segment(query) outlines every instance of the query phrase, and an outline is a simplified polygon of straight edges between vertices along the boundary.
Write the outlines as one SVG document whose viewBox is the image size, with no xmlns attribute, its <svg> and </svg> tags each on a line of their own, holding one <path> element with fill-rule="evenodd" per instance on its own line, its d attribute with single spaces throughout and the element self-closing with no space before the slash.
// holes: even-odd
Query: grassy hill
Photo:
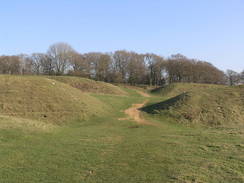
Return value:
<svg viewBox="0 0 244 183">
<path fill-rule="evenodd" d="M 124 95 L 127 93 L 115 85 L 114 85 L 107 83 L 84 78 L 79 77 L 57 76 L 50 76 L 52 77 L 48 77 L 48 78 L 62 82 L 68 84 L 73 87 L 78 89 L 84 92 L 95 93 L 109 94 L 120 95 Z"/>
<path fill-rule="evenodd" d="M 133 183 L 137 182 L 144 183 L 156 183 L 161 182 L 184 183 L 190 182 L 213 183 L 221 182 L 226 183 L 244 183 L 244 128 L 207 128 L 201 125 L 187 125 L 174 122 L 181 119 L 189 123 L 180 112 L 191 109 L 184 107 L 190 105 L 198 107 L 201 100 L 212 110 L 210 103 L 221 97 L 229 97 L 226 101 L 236 100 L 241 105 L 240 96 L 243 100 L 242 86 L 229 88 L 224 86 L 206 85 L 177 84 L 168 91 L 160 88 L 152 95 L 139 94 L 146 91 L 142 89 L 125 87 L 126 95 L 106 95 L 95 92 L 91 94 L 84 92 L 67 84 L 46 77 L 30 76 L 0 76 L 0 182 L 65 183 L 69 182 L 76 183 L 84 182 L 89 183 L 103 182 L 110 183 Z M 125 110 L 136 104 L 141 104 L 147 101 L 152 105 L 155 112 L 163 115 L 154 115 L 143 113 L 141 117 L 148 121 L 147 125 L 139 124 L 125 114 Z M 207 97 L 214 96 L 211 101 L 201 99 L 202 96 Z M 56 123 L 67 121 L 62 125 L 56 125 Z M 164 109 L 160 108 L 163 101 Z M 154 104 L 159 106 L 156 111 Z"/>
<path fill-rule="evenodd" d="M 237 125 L 244 126 L 244 91 L 243 86 L 230 87 L 221 85 L 195 84 L 178 83 L 163 87 L 152 90 L 153 95 L 166 97 L 163 101 L 153 104 L 143 108 L 144 111 L 151 113 L 156 113 L 167 114 L 175 118 L 180 122 L 188 122 L 209 125 L 214 126 L 219 125 L 232 127 Z"/>
<path fill-rule="evenodd" d="M 52 122 L 53 123 L 61 123 L 61 122 L 73 119 L 85 119 L 92 116 L 102 114 L 106 110 L 106 105 L 88 94 L 83 93 L 79 90 L 61 82 L 50 79 L 44 77 L 28 76 L 5 76 L 1 75 L 0 78 L 0 114 L 3 115 L 27 118 L 32 119 Z"/>
</svg>

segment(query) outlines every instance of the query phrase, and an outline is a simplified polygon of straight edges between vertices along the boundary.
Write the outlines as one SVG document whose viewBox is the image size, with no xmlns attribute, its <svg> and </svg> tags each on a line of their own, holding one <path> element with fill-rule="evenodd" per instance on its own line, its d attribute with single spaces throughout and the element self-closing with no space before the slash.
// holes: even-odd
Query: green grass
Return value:
<svg viewBox="0 0 244 183">
<path fill-rule="evenodd" d="M 128 96 L 123 96 L 92 94 L 91 97 L 106 105 L 109 109 L 109 113 L 105 115 L 95 116 L 82 120 L 80 119 L 72 120 L 61 127 L 51 123 L 50 130 L 36 127 L 36 121 L 24 120 L 23 118 L 3 117 L 0 116 L 0 182 L 13 183 L 29 182 L 34 183 L 39 182 L 46 183 L 70 183 L 97 183 L 101 182 L 112 183 L 143 183 L 176 182 L 180 183 L 184 182 L 229 183 L 236 182 L 240 183 L 244 182 L 244 133 L 243 129 L 237 128 L 208 128 L 200 126 L 196 126 L 192 127 L 177 123 L 174 119 L 167 116 L 153 115 L 145 113 L 143 115 L 146 119 L 158 125 L 157 126 L 139 125 L 132 121 L 128 120 L 117 120 L 126 115 L 122 112 L 133 103 L 140 103 L 148 99 L 150 103 L 161 101 L 164 97 L 154 96 L 150 98 L 145 98 L 139 95 L 133 90 L 127 88 Z M 19 125 L 13 126 L 14 123 Z M 18 124 L 26 124 L 23 126 Z"/>
</svg>

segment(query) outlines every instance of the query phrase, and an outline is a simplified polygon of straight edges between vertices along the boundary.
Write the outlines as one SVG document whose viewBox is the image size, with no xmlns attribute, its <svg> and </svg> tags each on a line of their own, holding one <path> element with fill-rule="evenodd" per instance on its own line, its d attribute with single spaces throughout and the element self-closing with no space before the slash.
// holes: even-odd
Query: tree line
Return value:
<svg viewBox="0 0 244 183">
<path fill-rule="evenodd" d="M 158 85 L 162 85 L 166 83 L 185 82 L 219 84 L 226 84 L 226 82 L 233 85 L 244 79 L 244 70 L 241 74 L 230 70 L 225 73 L 208 62 L 189 58 L 180 54 L 173 55 L 168 58 L 163 57 L 152 53 L 140 54 L 130 51 L 121 50 L 110 53 L 106 53 L 94 52 L 82 54 L 77 52 L 68 43 L 56 43 L 49 47 L 46 53 L 34 53 L 30 55 L 4 56 L 0 56 L 0 74 L 11 74 L 34 75 L 68 75 L 84 77 L 100 81 L 122 83 L 128 83 L 132 85 L 141 84 Z"/>
</svg>

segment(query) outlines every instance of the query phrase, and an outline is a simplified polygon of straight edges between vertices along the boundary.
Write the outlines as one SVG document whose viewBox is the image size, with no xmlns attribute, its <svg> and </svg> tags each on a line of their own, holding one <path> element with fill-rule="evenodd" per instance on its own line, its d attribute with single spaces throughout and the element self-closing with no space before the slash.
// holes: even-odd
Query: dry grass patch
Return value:
<svg viewBox="0 0 244 183">
<path fill-rule="evenodd" d="M 95 81 L 90 79 L 70 76 L 54 76 L 50 77 L 47 77 L 64 83 L 65 83 L 84 92 L 95 93 L 109 94 L 118 95 L 126 95 L 126 92 L 122 90 L 118 87 L 114 85 L 107 83 L 99 81 Z"/>
<path fill-rule="evenodd" d="M 4 115 L 27 118 L 32 119 L 51 122 L 56 123 L 62 123 L 62 122 L 74 119 L 86 119 L 92 116 L 102 115 L 107 110 L 107 106 L 99 100 L 87 94 L 80 92 L 79 90 L 68 85 L 60 82 L 43 77 L 33 76 L 6 76 L 1 75 L 0 78 L 0 114 Z"/>
<path fill-rule="evenodd" d="M 58 127 L 52 124 L 39 121 L 27 119 L 13 117 L 0 115 L 0 129 L 20 129 L 30 131 L 37 131 L 50 132 L 54 129 Z"/>
</svg>

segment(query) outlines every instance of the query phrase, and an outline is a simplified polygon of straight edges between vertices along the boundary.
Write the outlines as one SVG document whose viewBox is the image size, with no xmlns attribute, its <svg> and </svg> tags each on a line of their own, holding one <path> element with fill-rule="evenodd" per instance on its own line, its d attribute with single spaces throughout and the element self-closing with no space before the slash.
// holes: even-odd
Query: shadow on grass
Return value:
<svg viewBox="0 0 244 183">
<path fill-rule="evenodd" d="M 186 100 L 189 96 L 187 92 L 185 92 L 181 94 L 167 100 L 154 104 L 143 107 L 139 109 L 139 110 L 152 114 L 156 114 L 160 113 L 160 111 L 169 109 L 170 107 L 178 105 L 180 101 L 182 101 Z"/>
</svg>

